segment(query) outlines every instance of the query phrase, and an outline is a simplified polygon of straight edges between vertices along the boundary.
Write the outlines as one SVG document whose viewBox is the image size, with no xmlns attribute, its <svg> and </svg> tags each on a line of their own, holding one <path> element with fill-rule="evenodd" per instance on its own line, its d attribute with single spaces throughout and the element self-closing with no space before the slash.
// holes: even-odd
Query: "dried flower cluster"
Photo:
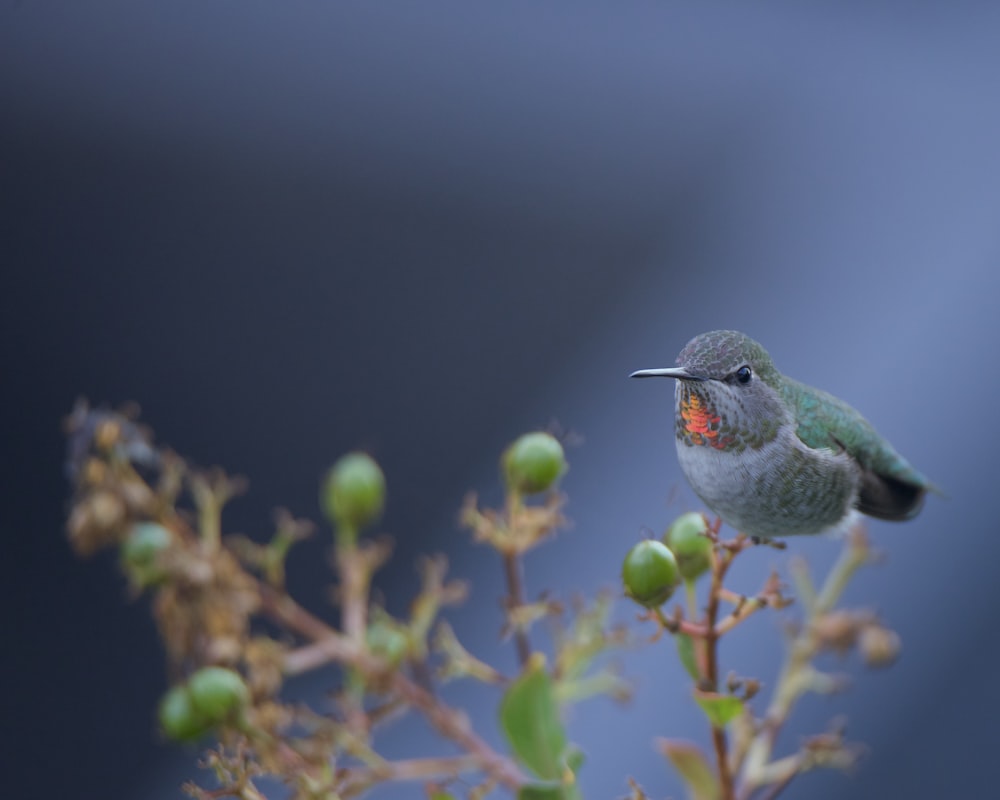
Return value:
<svg viewBox="0 0 1000 800">
<path fill-rule="evenodd" d="M 332 470 L 323 500 L 335 529 L 332 563 L 341 623 L 335 626 L 296 603 L 285 587 L 284 561 L 290 547 L 312 534 L 312 525 L 279 511 L 273 538 L 267 544 L 222 535 L 221 514 L 226 503 L 244 489 L 244 482 L 216 470 L 197 470 L 169 450 L 158 448 L 130 412 L 95 410 L 80 403 L 66 422 L 73 501 L 67 527 L 71 545 L 84 557 L 104 547 L 118 547 L 124 572 L 135 592 L 149 592 L 175 683 L 160 706 L 160 721 L 166 735 L 179 740 L 216 739 L 204 762 L 217 776 L 217 788 L 186 787 L 195 798 L 262 798 L 256 779 L 264 775 L 282 779 L 296 799 L 355 798 L 377 784 L 392 781 L 422 781 L 433 796 L 448 797 L 458 777 L 465 795 L 479 798 L 500 785 L 516 793 L 536 783 L 540 766 L 530 753 L 540 711 L 555 717 L 561 705 L 601 692 L 624 696 L 626 685 L 613 673 L 593 667 L 597 657 L 622 641 L 622 631 L 609 629 L 607 597 L 588 607 L 524 602 L 520 557 L 566 522 L 559 511 L 565 499 L 551 488 L 562 467 L 536 488 L 546 499 L 536 507 L 512 484 L 505 512 L 479 511 L 471 499 L 463 516 L 477 537 L 500 553 L 511 579 L 504 628 L 525 644 L 532 622 L 545 618 L 557 623 L 552 670 L 535 658 L 525 675 L 544 676 L 543 686 L 506 676 L 469 653 L 439 613 L 467 596 L 465 583 L 447 579 L 444 557 L 426 558 L 419 565 L 423 585 L 406 618 L 395 618 L 370 600 L 371 577 L 392 555 L 390 541 L 357 536 L 381 509 L 381 473 L 364 454 L 354 454 Z M 509 710 L 504 717 L 516 756 L 498 753 L 477 734 L 466 714 L 443 703 L 431 684 L 463 677 L 502 687 Z M 409 710 L 421 714 L 450 746 L 393 761 L 378 753 L 377 729 Z M 327 709 L 315 709 L 282 701 L 284 679 L 332 664 L 342 667 L 342 685 Z M 523 466 L 537 482 L 538 450 L 533 444 L 511 473 L 516 481 Z M 260 619 L 284 631 L 280 639 L 261 632 Z"/>
</svg>

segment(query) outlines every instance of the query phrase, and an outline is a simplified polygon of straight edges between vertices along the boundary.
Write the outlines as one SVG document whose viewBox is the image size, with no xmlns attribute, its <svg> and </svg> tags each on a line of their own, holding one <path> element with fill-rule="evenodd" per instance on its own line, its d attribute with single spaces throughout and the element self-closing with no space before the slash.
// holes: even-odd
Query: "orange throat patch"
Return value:
<svg viewBox="0 0 1000 800">
<path fill-rule="evenodd" d="M 680 402 L 680 422 L 684 432 L 684 437 L 688 444 L 699 446 L 710 446 L 720 449 L 726 445 L 718 440 L 721 418 L 712 407 L 708 405 L 700 395 L 690 389 L 683 393 Z"/>
</svg>

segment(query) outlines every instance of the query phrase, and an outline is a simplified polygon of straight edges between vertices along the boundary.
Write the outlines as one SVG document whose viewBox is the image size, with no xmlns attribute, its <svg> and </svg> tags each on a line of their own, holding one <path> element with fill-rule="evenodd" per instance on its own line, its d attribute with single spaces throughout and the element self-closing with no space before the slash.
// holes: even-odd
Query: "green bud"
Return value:
<svg viewBox="0 0 1000 800">
<path fill-rule="evenodd" d="M 366 643 L 371 653 L 381 658 L 389 665 L 398 665 L 407 653 L 409 646 L 409 639 L 401 626 L 388 618 L 376 618 L 369 624 L 366 634 Z"/>
<path fill-rule="evenodd" d="M 211 666 L 199 669 L 188 679 L 187 688 L 190 696 L 192 708 L 196 714 L 210 725 L 215 725 L 232 718 L 249 703 L 249 691 L 241 675 L 233 670 L 223 667 Z"/>
<path fill-rule="evenodd" d="M 670 597 L 679 580 L 678 566 L 673 554 L 661 541 L 649 539 L 641 541 L 631 548 L 624 561 L 622 568 L 622 579 L 625 593 L 639 604 L 649 608 L 659 607 Z"/>
<path fill-rule="evenodd" d="M 134 583 L 144 587 L 161 582 L 167 575 L 157 562 L 160 554 L 170 546 L 172 541 L 171 533 L 164 526 L 150 522 L 141 522 L 132 526 L 122 544 L 120 550 L 121 561 L 123 568 Z"/>
<path fill-rule="evenodd" d="M 187 686 L 174 686 L 166 692 L 160 702 L 158 710 L 158 718 L 161 730 L 168 739 L 180 742 L 193 742 L 205 735 L 212 727 L 193 707 L 191 696 Z"/>
<path fill-rule="evenodd" d="M 675 555 L 682 579 L 692 581 L 710 569 L 713 543 L 706 535 L 710 529 L 703 514 L 696 512 L 689 512 L 678 517 L 669 527 L 663 538 L 664 542 Z"/>
<path fill-rule="evenodd" d="M 543 432 L 535 432 L 521 436 L 506 449 L 501 460 L 502 471 L 509 487 L 525 494 L 539 493 L 551 488 L 567 468 L 564 452 L 561 444 L 554 436 Z"/>
<path fill-rule="evenodd" d="M 340 458 L 327 473 L 321 491 L 321 505 L 326 516 L 335 525 L 354 531 L 374 522 L 382 514 L 385 498 L 385 478 L 379 466 L 369 455 L 355 451 Z"/>
</svg>

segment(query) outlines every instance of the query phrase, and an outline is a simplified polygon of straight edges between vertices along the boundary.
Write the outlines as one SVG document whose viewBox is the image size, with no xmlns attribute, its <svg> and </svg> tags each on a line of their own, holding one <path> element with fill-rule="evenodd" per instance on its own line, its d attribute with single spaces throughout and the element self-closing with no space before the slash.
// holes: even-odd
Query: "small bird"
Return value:
<svg viewBox="0 0 1000 800">
<path fill-rule="evenodd" d="M 741 332 L 723 330 L 704 333 L 691 340 L 679 354 L 676 368 L 638 370 L 630 378 L 665 377 L 677 379 L 675 395 L 675 429 L 678 458 L 684 474 L 697 495 L 715 513 L 736 530 L 760 539 L 843 530 L 852 525 L 857 511 L 876 518 L 898 521 L 911 519 L 919 513 L 926 493 L 936 488 L 895 451 L 862 415 L 838 398 L 780 374 L 764 347 Z"/>
</svg>

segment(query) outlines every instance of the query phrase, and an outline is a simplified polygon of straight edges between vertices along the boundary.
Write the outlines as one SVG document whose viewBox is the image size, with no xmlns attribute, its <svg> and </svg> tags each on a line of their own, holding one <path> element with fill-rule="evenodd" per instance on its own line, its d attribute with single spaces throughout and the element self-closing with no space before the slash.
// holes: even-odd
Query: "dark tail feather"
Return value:
<svg viewBox="0 0 1000 800">
<path fill-rule="evenodd" d="M 893 521 L 902 521 L 911 519 L 919 514 L 928 488 L 865 470 L 862 474 L 862 480 L 857 503 L 858 510 L 865 514 L 876 518 Z"/>
</svg>

